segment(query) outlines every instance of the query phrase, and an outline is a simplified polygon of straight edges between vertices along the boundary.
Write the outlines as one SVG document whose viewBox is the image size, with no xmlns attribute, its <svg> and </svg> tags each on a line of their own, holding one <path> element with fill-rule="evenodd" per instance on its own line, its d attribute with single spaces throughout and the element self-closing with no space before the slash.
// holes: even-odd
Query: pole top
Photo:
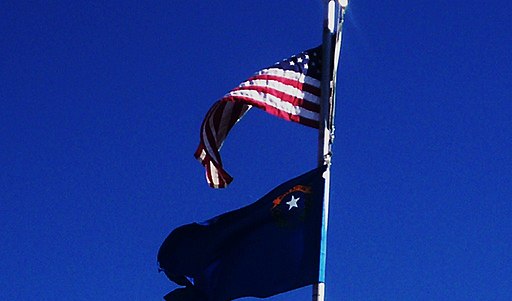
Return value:
<svg viewBox="0 0 512 301">
<path fill-rule="evenodd" d="M 329 2 L 334 1 L 338 2 L 338 3 L 344 10 L 348 5 L 349 0 L 324 0 L 325 3 L 331 3 Z"/>
<path fill-rule="evenodd" d="M 346 8 L 348 6 L 348 2 L 350 1 L 346 0 L 338 0 L 339 3 L 341 7 Z"/>
</svg>

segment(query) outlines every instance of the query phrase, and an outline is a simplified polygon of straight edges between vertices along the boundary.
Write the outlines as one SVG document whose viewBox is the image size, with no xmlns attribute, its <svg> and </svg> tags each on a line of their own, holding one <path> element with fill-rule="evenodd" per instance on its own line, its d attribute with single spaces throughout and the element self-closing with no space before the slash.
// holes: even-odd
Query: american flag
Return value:
<svg viewBox="0 0 512 301">
<path fill-rule="evenodd" d="M 319 128 L 320 101 L 321 57 L 321 45 L 288 58 L 258 72 L 229 92 L 212 106 L 206 115 L 201 127 L 200 142 L 194 156 L 206 167 L 206 178 L 209 185 L 214 188 L 225 188 L 233 179 L 223 168 L 219 151 L 227 135 L 232 128 L 252 106 L 262 109 L 270 114 L 314 128 Z"/>
</svg>

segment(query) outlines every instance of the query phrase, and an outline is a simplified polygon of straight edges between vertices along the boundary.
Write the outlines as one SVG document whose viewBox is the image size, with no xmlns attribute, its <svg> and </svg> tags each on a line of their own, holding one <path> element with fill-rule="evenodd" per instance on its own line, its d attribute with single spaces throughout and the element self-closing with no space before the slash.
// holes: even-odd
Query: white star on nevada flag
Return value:
<svg viewBox="0 0 512 301">
<path fill-rule="evenodd" d="M 295 198 L 292 194 L 292 199 L 289 201 L 285 203 L 289 205 L 289 210 L 290 210 L 294 207 L 298 208 L 297 201 L 301 199 L 299 198 Z"/>
</svg>

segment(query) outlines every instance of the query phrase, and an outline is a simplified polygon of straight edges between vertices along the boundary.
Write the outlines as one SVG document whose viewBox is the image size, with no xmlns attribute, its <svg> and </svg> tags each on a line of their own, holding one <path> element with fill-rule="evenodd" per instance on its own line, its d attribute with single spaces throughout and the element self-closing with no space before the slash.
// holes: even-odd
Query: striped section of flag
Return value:
<svg viewBox="0 0 512 301">
<path fill-rule="evenodd" d="M 296 55 L 275 64 L 258 72 L 232 90 L 212 106 L 206 115 L 201 127 L 200 142 L 194 156 L 206 167 L 206 180 L 212 188 L 224 188 L 232 181 L 232 177 L 224 170 L 219 151 L 230 130 L 252 106 L 256 107 L 281 118 L 315 128 L 319 127 L 320 100 L 321 53 L 321 45 Z"/>
</svg>

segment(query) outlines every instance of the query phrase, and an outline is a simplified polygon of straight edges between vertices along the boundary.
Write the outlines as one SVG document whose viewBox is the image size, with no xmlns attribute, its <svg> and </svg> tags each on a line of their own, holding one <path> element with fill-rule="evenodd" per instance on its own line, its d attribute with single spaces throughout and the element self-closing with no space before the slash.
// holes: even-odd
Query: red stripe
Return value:
<svg viewBox="0 0 512 301">
<path fill-rule="evenodd" d="M 285 92 L 274 89 L 273 88 L 256 86 L 249 86 L 245 87 L 237 87 L 231 91 L 241 91 L 245 90 L 256 91 L 262 93 L 269 94 L 276 97 L 285 102 L 287 102 L 295 106 L 298 106 L 303 108 L 317 113 L 320 112 L 320 108 L 319 104 L 314 103 L 304 99 L 293 96 Z M 250 102 L 250 103 L 260 108 L 267 106 L 269 106 L 264 103 L 262 103 L 255 101 Z M 236 100 L 239 96 L 228 96 L 223 98 L 224 101 L 228 99 L 232 100 Z M 246 99 L 244 96 L 243 99 Z M 248 99 L 252 98 L 247 98 Z"/>
<path fill-rule="evenodd" d="M 300 82 L 296 79 L 292 79 L 285 77 L 274 75 L 262 74 L 260 75 L 256 75 L 251 77 L 245 81 L 245 82 L 253 80 L 265 80 L 269 81 L 272 80 L 280 82 L 286 85 L 288 85 L 296 88 L 300 90 L 308 92 L 315 95 L 320 96 L 321 92 L 321 91 L 320 87 L 316 87 L 310 84 L 306 83 L 302 83 Z"/>
<path fill-rule="evenodd" d="M 307 92 L 319 97 L 321 96 L 321 89 L 319 88 L 306 83 L 304 83 L 302 89 L 303 91 Z"/>
<path fill-rule="evenodd" d="M 220 135 L 218 132 L 223 115 L 226 104 L 224 103 L 218 103 L 215 110 L 210 118 L 213 122 L 213 129 L 212 131 L 214 135 L 213 134 L 213 139 L 209 139 L 214 141 L 216 149 L 217 148 L 219 148 L 221 144 L 220 144 L 218 140 L 219 136 L 225 136 L 221 133 Z"/>
<path fill-rule="evenodd" d="M 200 162 L 204 165 L 204 163 L 205 159 L 201 159 L 201 155 L 203 150 L 205 150 L 204 144 L 203 143 L 201 138 L 200 141 L 199 145 L 196 150 L 194 154 L 194 157 Z"/>
<path fill-rule="evenodd" d="M 319 128 L 319 121 L 315 120 L 313 120 L 305 118 L 299 118 L 301 119 L 297 122 L 303 125 L 317 129 Z"/>
<path fill-rule="evenodd" d="M 225 97 L 224 99 L 227 101 L 232 101 L 239 102 L 250 103 L 268 113 L 289 121 L 294 121 L 306 125 L 318 128 L 318 120 L 313 120 L 297 115 L 293 115 L 276 108 L 264 104 L 256 101 L 251 98 L 247 97 Z M 313 125 L 315 122 L 317 125 Z M 302 121 L 305 120 L 305 122 Z"/>
<path fill-rule="evenodd" d="M 228 133 L 232 128 L 245 113 L 249 108 L 247 104 L 237 103 L 236 102 L 232 109 L 232 113 L 230 117 L 229 124 L 227 131 Z M 226 134 L 227 137 L 227 132 Z"/>
</svg>

